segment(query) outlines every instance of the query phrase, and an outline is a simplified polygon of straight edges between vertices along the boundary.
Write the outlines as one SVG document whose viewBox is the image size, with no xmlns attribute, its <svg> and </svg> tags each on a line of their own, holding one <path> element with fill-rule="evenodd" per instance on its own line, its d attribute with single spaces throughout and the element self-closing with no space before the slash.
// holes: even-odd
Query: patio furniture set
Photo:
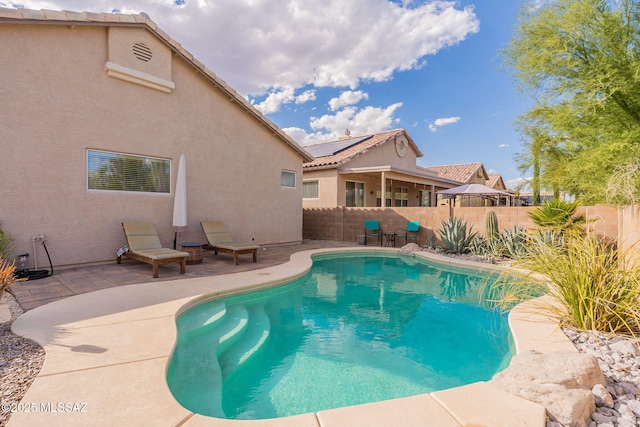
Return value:
<svg viewBox="0 0 640 427">
<path fill-rule="evenodd" d="M 186 264 L 200 264 L 203 259 L 203 250 L 212 250 L 216 256 L 218 252 L 232 254 L 235 265 L 238 265 L 238 255 L 245 254 L 253 254 L 253 263 L 257 263 L 257 251 L 261 246 L 253 244 L 234 242 L 227 231 L 223 222 L 217 221 L 213 222 L 201 222 L 201 227 L 207 239 L 207 243 L 195 242 L 185 242 L 181 244 L 181 250 L 164 248 L 161 243 L 154 224 L 150 222 L 123 222 L 122 225 L 129 249 L 117 255 L 117 263 L 120 264 L 122 255 L 135 260 L 151 264 L 153 278 L 157 278 L 159 265 L 176 262 L 180 264 L 180 273 L 185 274 Z"/>
<path fill-rule="evenodd" d="M 420 221 L 409 221 L 405 229 L 393 231 L 383 231 L 379 220 L 365 220 L 364 235 L 364 243 L 366 247 L 368 237 L 373 237 L 377 239 L 379 246 L 383 246 L 383 236 L 384 238 L 384 246 L 391 247 L 396 247 L 397 239 L 404 239 L 406 245 L 412 239 L 417 245 L 418 241 L 417 239 L 420 226 Z"/>
</svg>

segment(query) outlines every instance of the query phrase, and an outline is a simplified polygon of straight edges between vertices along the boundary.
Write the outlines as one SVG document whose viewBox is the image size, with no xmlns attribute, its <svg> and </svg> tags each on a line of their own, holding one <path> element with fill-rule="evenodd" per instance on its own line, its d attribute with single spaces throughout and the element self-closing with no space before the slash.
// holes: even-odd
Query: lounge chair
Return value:
<svg viewBox="0 0 640 427">
<path fill-rule="evenodd" d="M 162 247 L 161 243 L 156 231 L 154 224 L 149 222 L 123 222 L 122 225 L 128 245 L 128 250 L 117 257 L 117 263 L 121 264 L 121 256 L 125 255 L 129 258 L 153 265 L 152 267 L 153 278 L 158 278 L 158 273 L 159 265 L 176 262 L 180 263 L 180 273 L 185 275 L 186 263 L 189 253 Z"/>
<path fill-rule="evenodd" d="M 219 221 L 213 222 L 201 222 L 201 226 L 208 242 L 204 245 L 202 249 L 214 251 L 215 256 L 219 252 L 232 254 L 235 265 L 238 265 L 238 255 L 243 254 L 253 254 L 253 262 L 257 263 L 257 251 L 260 247 L 259 245 L 247 243 L 240 243 L 234 242 L 227 231 L 223 222 Z"/>
<path fill-rule="evenodd" d="M 380 224 L 379 220 L 365 220 L 365 228 L 364 232 L 365 236 L 365 247 L 367 244 L 367 237 L 377 237 L 379 246 L 382 246 L 382 237 L 383 233 Z"/>
<path fill-rule="evenodd" d="M 396 231 L 395 238 L 401 238 L 405 239 L 405 243 L 409 243 L 409 240 L 414 240 L 417 245 L 418 243 L 417 237 L 420 227 L 420 221 L 409 221 L 405 229 Z"/>
</svg>

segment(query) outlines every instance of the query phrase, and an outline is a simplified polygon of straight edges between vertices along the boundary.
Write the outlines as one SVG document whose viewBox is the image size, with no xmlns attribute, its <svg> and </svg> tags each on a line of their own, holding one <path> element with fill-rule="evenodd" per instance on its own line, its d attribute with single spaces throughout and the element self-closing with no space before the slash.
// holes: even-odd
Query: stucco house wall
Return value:
<svg viewBox="0 0 640 427">
<path fill-rule="evenodd" d="M 302 163 L 311 157 L 266 119 L 255 118 L 260 113 L 247 107 L 228 87 L 223 90 L 183 55 L 190 55 L 173 41 L 174 49 L 145 26 L 93 25 L 46 25 L 7 21 L 0 10 L 0 70 L 0 132 L 2 136 L 3 162 L 0 172 L 0 226 L 15 239 L 15 254 L 29 252 L 31 268 L 34 261 L 32 236 L 42 233 L 55 266 L 115 260 L 116 250 L 125 244 L 121 221 L 150 221 L 155 224 L 164 247 L 172 247 L 172 214 L 178 159 L 184 152 L 187 166 L 188 229 L 178 237 L 178 242 L 204 240 L 199 221 L 223 220 L 236 240 L 252 241 L 265 245 L 302 241 Z M 87 190 L 87 149 L 171 159 L 171 190 L 169 194 Z M 161 90 L 109 76 L 115 64 L 158 79 Z M 131 45 L 143 42 L 159 62 L 149 65 L 131 58 Z M 282 170 L 296 173 L 296 188 L 281 186 Z M 42 248 L 36 245 L 39 267 L 48 266 Z"/>
<path fill-rule="evenodd" d="M 423 155 L 403 128 L 366 135 L 352 137 L 348 131 L 346 136 L 334 141 L 323 142 L 306 147 L 312 155 L 316 156 L 315 160 L 304 164 L 304 182 L 318 181 L 318 197 L 313 198 L 305 197 L 303 201 L 303 208 L 326 208 L 347 206 L 346 182 L 364 183 L 364 207 L 377 207 L 379 193 L 386 193 L 386 187 L 391 186 L 391 206 L 403 204 L 415 207 L 422 205 L 421 191 L 425 192 L 425 205 L 435 204 L 435 191 L 458 186 L 460 182 L 441 177 L 434 171 L 417 166 L 416 160 Z M 384 191 L 382 185 L 383 179 L 386 185 Z"/>
</svg>

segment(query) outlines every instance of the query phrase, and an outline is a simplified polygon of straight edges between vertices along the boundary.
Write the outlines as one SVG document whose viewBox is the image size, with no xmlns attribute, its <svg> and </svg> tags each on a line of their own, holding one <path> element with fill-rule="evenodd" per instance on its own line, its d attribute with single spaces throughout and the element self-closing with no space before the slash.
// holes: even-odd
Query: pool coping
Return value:
<svg viewBox="0 0 640 427">
<path fill-rule="evenodd" d="M 302 276 L 310 269 L 313 255 L 356 251 L 399 252 L 396 248 L 352 247 L 308 250 L 292 254 L 289 261 L 281 265 L 232 274 L 128 285 L 77 295 L 50 303 L 27 312 L 13 322 L 13 332 L 38 342 L 46 352 L 43 367 L 10 419 L 8 426 L 55 425 L 77 426 L 94 425 L 216 426 L 313 426 L 317 427 L 391 425 L 416 425 L 460 426 L 470 424 L 495 425 L 545 426 L 546 412 L 543 407 L 495 388 L 487 381 L 432 393 L 269 420 L 234 420 L 218 419 L 195 414 L 181 406 L 173 397 L 166 383 L 166 369 L 176 341 L 176 316 L 197 302 L 216 296 L 280 284 Z M 529 302 L 512 309 L 509 319 L 517 353 L 533 350 L 543 353 L 554 351 L 577 351 L 555 322 L 542 314 Z M 415 254 L 442 264 L 484 270 L 509 270 L 503 266 L 468 262 L 423 251 Z"/>
</svg>

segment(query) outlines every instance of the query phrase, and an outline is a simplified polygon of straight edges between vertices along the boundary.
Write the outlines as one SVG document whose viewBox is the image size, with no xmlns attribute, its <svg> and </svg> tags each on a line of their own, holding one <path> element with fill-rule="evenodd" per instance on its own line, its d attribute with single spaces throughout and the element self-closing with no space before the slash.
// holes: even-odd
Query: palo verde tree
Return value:
<svg viewBox="0 0 640 427">
<path fill-rule="evenodd" d="M 608 183 L 618 169 L 640 157 L 640 0 L 551 0 L 539 6 L 540 1 L 525 1 L 514 37 L 504 52 L 505 61 L 512 69 L 522 88 L 533 95 L 536 103 L 532 110 L 520 118 L 519 125 L 529 143 L 525 145 L 527 153 L 520 156 L 521 168 L 533 167 L 539 162 L 541 184 L 574 194 L 586 203 L 604 202 Z"/>
</svg>

